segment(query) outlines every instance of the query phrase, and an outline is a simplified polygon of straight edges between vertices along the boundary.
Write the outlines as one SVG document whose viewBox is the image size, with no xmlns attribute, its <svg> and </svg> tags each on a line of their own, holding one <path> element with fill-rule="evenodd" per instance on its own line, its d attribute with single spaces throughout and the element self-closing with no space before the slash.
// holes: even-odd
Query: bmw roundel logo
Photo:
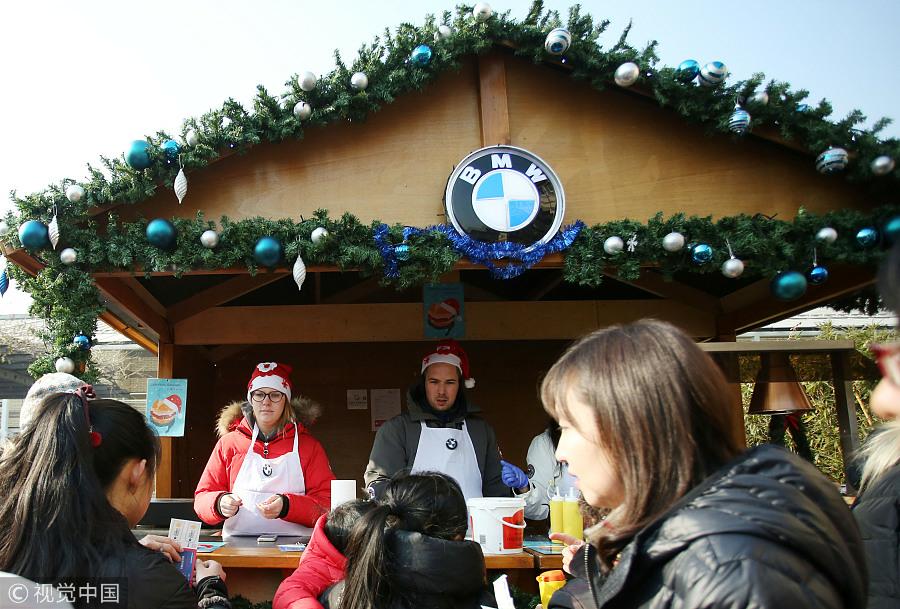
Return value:
<svg viewBox="0 0 900 609">
<path fill-rule="evenodd" d="M 445 204 L 448 218 L 459 233 L 476 240 L 490 242 L 510 241 L 526 246 L 526 250 L 549 241 L 558 231 L 564 217 L 565 199 L 563 188 L 556 174 L 542 159 L 530 152 L 513 146 L 492 146 L 473 151 L 459 163 L 449 177 L 445 197 Z"/>
<path fill-rule="evenodd" d="M 458 445 L 457 440 L 453 438 L 450 438 L 446 440 L 445 444 L 446 448 L 450 450 L 454 450 L 456 449 Z"/>
</svg>

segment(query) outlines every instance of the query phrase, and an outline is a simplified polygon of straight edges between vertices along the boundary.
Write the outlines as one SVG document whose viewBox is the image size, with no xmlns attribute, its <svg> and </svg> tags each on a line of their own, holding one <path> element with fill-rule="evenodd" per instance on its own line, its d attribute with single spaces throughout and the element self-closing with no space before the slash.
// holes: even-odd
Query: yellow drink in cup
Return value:
<svg viewBox="0 0 900 609">
<path fill-rule="evenodd" d="M 583 518 L 579 506 L 578 499 L 572 491 L 563 503 L 563 532 L 577 539 L 583 539 L 584 535 L 584 531 Z"/>
<path fill-rule="evenodd" d="M 565 501 L 563 497 L 558 494 L 550 498 L 550 526 L 549 533 L 561 533 L 565 532 L 564 521 L 564 505 Z M 560 542 L 554 541 L 554 543 L 562 543 Z"/>
</svg>

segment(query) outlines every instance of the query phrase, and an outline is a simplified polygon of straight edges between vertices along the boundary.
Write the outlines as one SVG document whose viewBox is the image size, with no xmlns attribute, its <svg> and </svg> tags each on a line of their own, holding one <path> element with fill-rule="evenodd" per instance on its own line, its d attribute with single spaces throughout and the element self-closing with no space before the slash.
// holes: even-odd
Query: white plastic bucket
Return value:
<svg viewBox="0 0 900 609">
<path fill-rule="evenodd" d="M 525 523 L 524 518 L 525 499 L 521 498 L 484 497 L 482 498 L 471 498 L 467 500 L 471 528 L 474 540 L 481 545 L 484 554 L 510 554 L 522 552 Z"/>
</svg>

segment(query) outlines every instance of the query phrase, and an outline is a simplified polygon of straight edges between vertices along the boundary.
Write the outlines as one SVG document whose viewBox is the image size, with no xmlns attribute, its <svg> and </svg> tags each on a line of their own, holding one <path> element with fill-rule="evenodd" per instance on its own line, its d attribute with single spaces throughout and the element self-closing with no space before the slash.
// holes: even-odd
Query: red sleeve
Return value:
<svg viewBox="0 0 900 609">
<path fill-rule="evenodd" d="M 296 570 L 279 585 L 272 602 L 272 609 L 323 609 L 318 600 L 319 596 L 330 586 L 343 579 L 346 560 L 334 550 L 330 552 L 321 550 L 321 542 L 330 545 L 323 532 L 324 518 L 317 524 L 307 548 Z"/>
<path fill-rule="evenodd" d="M 335 478 L 324 450 L 320 443 L 309 434 L 302 434 L 299 439 L 299 451 L 304 477 L 305 495 L 287 494 L 289 502 L 289 510 L 284 520 L 300 524 L 312 528 L 319 517 L 330 510 L 331 494 L 330 482 Z"/>
<path fill-rule="evenodd" d="M 194 508 L 196 513 L 205 523 L 212 525 L 222 523 L 225 519 L 215 510 L 216 502 L 219 496 L 231 491 L 231 482 L 229 474 L 234 464 L 228 461 L 242 460 L 236 454 L 230 457 L 225 454 L 223 444 L 224 438 L 220 438 L 212 452 L 198 484 L 195 494 Z M 237 463 L 238 469 L 241 463 Z"/>
</svg>

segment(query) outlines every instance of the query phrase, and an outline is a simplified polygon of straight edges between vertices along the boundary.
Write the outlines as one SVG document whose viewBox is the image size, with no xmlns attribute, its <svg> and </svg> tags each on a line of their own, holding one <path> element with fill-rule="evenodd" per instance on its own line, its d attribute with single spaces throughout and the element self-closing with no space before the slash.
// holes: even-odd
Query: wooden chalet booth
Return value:
<svg viewBox="0 0 900 609">
<path fill-rule="evenodd" d="M 459 70 L 440 72 L 423 90 L 404 94 L 361 121 L 338 120 L 305 131 L 303 139 L 258 143 L 241 155 L 225 152 L 200 170 L 188 171 L 189 192 L 181 205 L 167 187 L 145 200 L 126 205 L 111 201 L 87 210 L 102 233 L 110 211 L 123 223 L 153 218 L 194 218 L 200 210 L 206 219 L 309 218 L 325 207 L 333 219 L 348 211 L 365 225 L 373 221 L 419 227 L 448 223 L 443 200 L 450 171 L 472 151 L 486 146 L 511 145 L 538 155 L 555 171 L 565 191 L 564 225 L 579 220 L 590 226 L 628 218 L 643 222 L 657 214 L 723 217 L 760 214 L 789 222 L 800 210 L 820 216 L 842 209 L 868 213 L 874 208 L 868 188 L 815 172 L 814 155 L 762 128 L 739 140 L 728 134 L 709 135 L 656 103 L 646 87 L 595 89 L 570 77 L 570 68 L 553 59 L 534 64 L 500 43 L 484 54 L 462 57 Z M 156 489 L 157 497 L 191 497 L 216 440 L 214 426 L 220 407 L 243 396 L 252 367 L 262 360 L 292 364 L 296 391 L 323 404 L 323 415 L 311 432 L 323 443 L 336 476 L 361 481 L 374 436 L 369 410 L 348 410 L 347 390 L 405 388 L 412 383 L 428 343 L 423 334 L 422 287 L 399 290 L 357 270 L 307 262 L 305 283 L 299 292 L 292 276 L 291 260 L 253 274 L 242 264 L 219 268 L 88 268 L 106 307 L 101 318 L 159 356 L 159 378 L 188 378 L 188 412 L 184 438 L 166 438 Z M 873 264 L 829 263 L 830 279 L 789 303 L 772 297 L 770 278 L 752 274 L 752 258 L 745 277 L 727 278 L 718 272 L 677 272 L 669 279 L 657 263 L 640 261 L 640 277 L 618 275 L 618 261 L 630 256 L 627 250 L 603 260 L 605 279 L 595 288 L 564 278 L 567 251 L 549 254 L 517 278 L 497 279 L 482 265 L 462 258 L 438 281 L 462 283 L 465 296 L 465 346 L 478 384 L 471 394 L 493 426 L 504 455 L 522 463 L 530 440 L 546 425 L 537 390 L 541 376 L 572 340 L 599 327 L 650 317 L 671 321 L 700 341 L 733 342 L 738 333 L 856 293 L 874 283 Z M 20 248 L 6 247 L 6 256 L 31 275 L 42 271 L 42 257 Z"/>
</svg>

